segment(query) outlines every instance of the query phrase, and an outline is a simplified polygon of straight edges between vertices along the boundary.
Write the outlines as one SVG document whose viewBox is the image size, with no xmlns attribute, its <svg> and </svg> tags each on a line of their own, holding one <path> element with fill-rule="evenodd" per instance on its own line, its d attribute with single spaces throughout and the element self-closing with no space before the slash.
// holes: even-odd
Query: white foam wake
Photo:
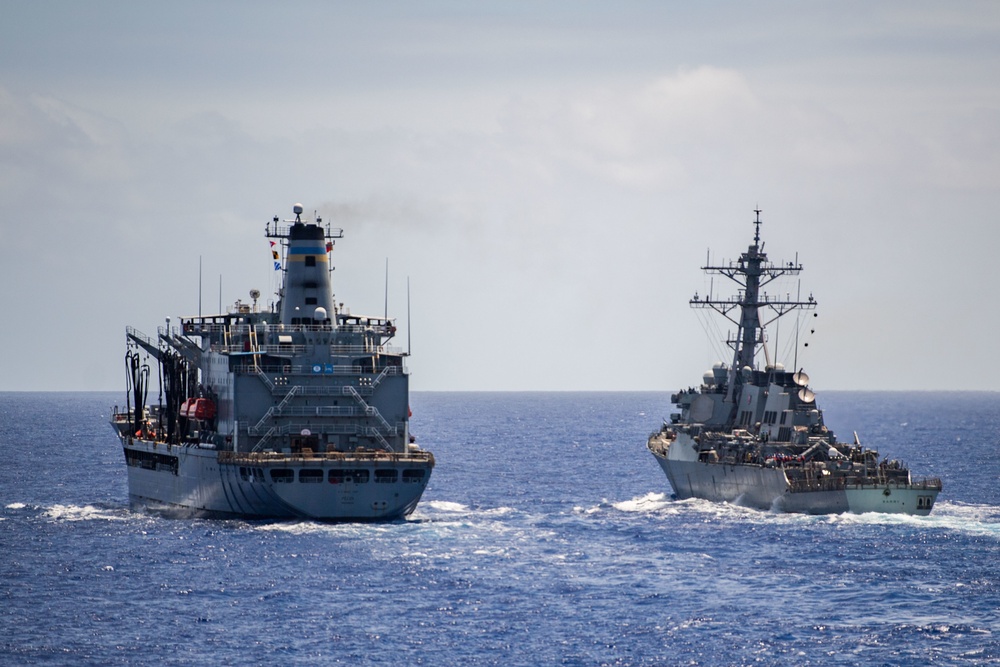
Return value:
<svg viewBox="0 0 1000 667">
<path fill-rule="evenodd" d="M 128 513 L 120 510 L 95 507 L 91 505 L 82 506 L 57 504 L 43 509 L 43 515 L 53 520 L 66 521 L 87 521 L 92 520 L 123 521 L 128 519 Z"/>
<path fill-rule="evenodd" d="M 651 492 L 642 496 L 623 501 L 612 503 L 612 507 L 618 511 L 634 513 L 644 513 L 657 512 L 667 509 L 673 502 L 666 493 L 659 493 Z"/>
</svg>

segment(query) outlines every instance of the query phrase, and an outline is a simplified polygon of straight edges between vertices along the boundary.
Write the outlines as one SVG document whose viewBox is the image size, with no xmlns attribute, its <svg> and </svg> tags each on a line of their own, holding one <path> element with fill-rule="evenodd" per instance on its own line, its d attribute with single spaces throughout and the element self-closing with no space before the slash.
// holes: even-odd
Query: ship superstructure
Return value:
<svg viewBox="0 0 1000 667">
<path fill-rule="evenodd" d="M 344 233 L 317 220 L 303 222 L 301 205 L 294 206 L 295 220 L 272 219 L 265 228 L 283 277 L 275 308 L 258 308 L 259 291 L 251 291 L 251 304 L 238 303 L 224 314 L 182 317 L 178 325 L 161 327 L 155 340 L 128 327 L 126 365 L 130 385 L 124 410 L 114 409 L 112 423 L 121 441 L 127 465 L 131 504 L 173 514 L 272 518 L 295 517 L 325 520 L 383 520 L 404 517 L 413 512 L 430 478 L 435 458 L 417 446 L 409 430 L 408 372 L 403 351 L 389 345 L 397 330 L 392 319 L 353 315 L 334 302 L 330 279 L 330 252 Z M 147 405 L 152 363 L 158 370 L 160 393 L 157 404 Z"/>
<path fill-rule="evenodd" d="M 665 473 L 677 498 L 697 498 L 728 502 L 763 509 L 820 514 L 847 512 L 890 512 L 928 515 L 941 488 L 940 478 L 913 480 L 909 470 L 898 461 L 880 460 L 878 451 L 862 446 L 856 434 L 852 443 L 841 443 L 826 425 L 805 371 L 789 370 L 770 356 L 765 328 L 789 312 L 813 310 L 817 304 L 811 294 L 806 300 L 768 296 L 762 288 L 782 276 L 797 276 L 803 268 L 798 262 L 770 263 L 760 238 L 760 210 L 756 210 L 754 241 L 735 262 L 701 267 L 709 274 L 723 276 L 739 285 L 736 297 L 693 296 L 690 306 L 714 310 L 736 325 L 736 333 L 725 341 L 733 351 L 732 364 L 718 363 L 704 375 L 701 385 L 676 392 L 670 400 L 680 408 L 646 443 Z"/>
</svg>

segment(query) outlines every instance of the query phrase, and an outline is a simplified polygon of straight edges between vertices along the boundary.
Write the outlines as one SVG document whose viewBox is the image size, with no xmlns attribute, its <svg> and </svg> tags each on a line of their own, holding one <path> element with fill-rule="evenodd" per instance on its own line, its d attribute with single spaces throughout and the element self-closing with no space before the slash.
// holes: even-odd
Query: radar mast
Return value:
<svg viewBox="0 0 1000 667">
<path fill-rule="evenodd" d="M 817 303 L 811 294 L 806 301 L 774 298 L 760 291 L 763 287 L 780 277 L 787 275 L 798 275 L 802 270 L 802 264 L 795 262 L 783 262 L 779 266 L 770 262 L 760 240 L 761 210 L 755 209 L 755 231 L 752 245 L 734 262 L 723 265 L 706 265 L 701 269 L 710 275 L 723 275 L 738 284 L 740 288 L 736 296 L 717 298 L 712 293 L 702 298 L 696 294 L 689 302 L 692 308 L 712 308 L 737 326 L 737 335 L 724 341 L 733 349 L 733 362 L 730 372 L 726 401 L 731 402 L 738 393 L 736 384 L 742 384 L 742 373 L 737 372 L 746 367 L 753 368 L 758 345 L 764 346 L 764 328 L 782 316 L 798 308 L 814 309 Z M 762 311 L 770 313 L 774 316 L 762 323 L 761 319 Z"/>
</svg>

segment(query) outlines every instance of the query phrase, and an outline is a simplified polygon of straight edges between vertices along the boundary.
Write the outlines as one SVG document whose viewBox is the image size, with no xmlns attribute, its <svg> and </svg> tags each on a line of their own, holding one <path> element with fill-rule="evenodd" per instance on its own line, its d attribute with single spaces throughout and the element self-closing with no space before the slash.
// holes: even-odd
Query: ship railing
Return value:
<svg viewBox="0 0 1000 667">
<path fill-rule="evenodd" d="M 269 439 L 276 436 L 289 435 L 297 435 L 307 429 L 313 434 L 344 435 L 361 435 L 374 437 L 376 432 L 384 436 L 397 436 L 403 431 L 403 423 L 398 424 L 387 430 L 379 427 L 365 426 L 354 423 L 320 423 L 304 421 L 293 421 L 281 424 L 273 425 L 268 428 L 252 426 L 241 432 L 241 439 L 244 433 L 249 436 Z M 313 415 L 301 415 L 299 419 L 312 416 Z M 255 449 L 262 448 L 259 441 Z"/>
<path fill-rule="evenodd" d="M 275 385 L 269 376 L 264 371 L 259 365 L 255 364 L 253 367 L 255 373 L 273 393 Z"/>
<path fill-rule="evenodd" d="M 265 431 L 263 427 L 249 427 L 246 432 L 248 436 L 256 437 L 261 435 L 261 439 L 254 448 L 255 450 L 262 449 L 266 441 L 276 436 L 293 434 L 297 435 L 306 429 L 315 434 L 342 435 L 359 435 L 360 427 L 356 424 L 347 424 L 323 423 L 319 424 L 302 421 L 300 422 L 292 422 L 279 425 L 274 425 Z"/>
<path fill-rule="evenodd" d="M 265 230 L 266 237 L 271 238 L 288 238 L 291 233 L 291 225 L 279 225 L 276 220 L 272 229 L 271 223 L 267 223 Z M 343 238 L 343 230 L 340 228 L 331 228 L 328 223 L 324 226 L 320 225 L 320 229 L 324 231 L 324 238 L 329 239 L 339 239 Z M 285 220 L 282 222 L 291 223 L 296 222 L 291 220 Z M 320 222 L 317 218 L 317 223 Z"/>
<path fill-rule="evenodd" d="M 392 449 L 388 442 L 380 432 L 378 429 L 366 428 L 362 430 L 364 435 L 374 438 L 381 446 L 384 450 L 391 451 Z"/>
<path fill-rule="evenodd" d="M 383 345 L 375 346 L 357 345 L 333 344 L 330 346 L 331 354 L 336 355 L 384 354 L 398 356 L 404 352 L 401 347 Z"/>
<path fill-rule="evenodd" d="M 941 478 L 923 478 L 911 481 L 910 486 L 912 488 L 923 490 L 942 490 L 943 487 Z"/>
<path fill-rule="evenodd" d="M 309 385 L 299 385 L 299 396 L 341 396 L 345 394 L 342 385 L 336 385 L 332 386 L 323 384 L 315 386 Z M 362 390 L 371 389 L 368 387 L 358 387 Z M 361 393 L 365 393 L 363 390 Z"/>
<path fill-rule="evenodd" d="M 697 307 L 711 307 L 713 304 L 718 305 L 723 305 L 738 306 L 743 304 L 745 300 L 744 291 L 739 289 L 737 296 L 721 297 L 710 297 L 694 298 L 690 300 L 690 305 Z M 806 302 L 794 301 L 790 301 L 788 297 L 774 296 L 762 292 L 758 294 L 756 303 L 763 305 L 786 306 L 798 306 L 809 309 L 816 307 L 816 302 L 811 300 Z"/>
<path fill-rule="evenodd" d="M 239 354 L 243 353 L 266 354 L 277 356 L 289 356 L 305 354 L 309 349 L 307 345 L 286 343 L 276 344 L 267 344 L 255 346 L 249 344 L 249 337 L 245 343 L 218 343 L 211 346 L 212 351 L 224 354 Z M 393 346 L 375 346 L 330 344 L 330 351 L 333 356 L 356 355 L 378 355 L 403 356 L 403 349 Z"/>
<path fill-rule="evenodd" d="M 317 376 L 324 375 L 347 376 L 357 376 L 372 372 L 371 368 L 365 365 L 315 364 L 302 364 L 273 366 L 255 365 L 248 363 L 242 368 L 237 367 L 235 372 L 257 374 L 261 372 L 271 375 Z M 406 367 L 400 366 L 386 366 L 380 372 L 380 376 L 371 380 L 373 386 L 389 375 L 408 375 Z M 264 382 L 270 386 L 272 383 Z"/>
<path fill-rule="evenodd" d="M 155 349 L 157 347 L 157 343 L 150 339 L 147 335 L 131 326 L 126 326 L 126 333 L 127 337 L 132 338 L 145 344 L 146 345 Z"/>
<path fill-rule="evenodd" d="M 893 488 L 897 489 L 930 490 L 940 491 L 942 487 L 941 478 L 926 478 L 912 481 L 904 477 L 895 478 L 847 477 L 818 477 L 812 478 L 789 479 L 789 487 L 792 492 L 825 490 L 866 489 Z"/>
<path fill-rule="evenodd" d="M 400 367 L 396 366 L 386 366 L 376 378 L 372 381 L 371 385 L 373 388 L 379 385 L 384 378 L 391 375 L 394 376 L 400 374 L 404 370 Z"/>
<path fill-rule="evenodd" d="M 321 364 L 306 364 L 304 365 L 292 365 L 290 368 L 290 374 L 315 375 L 359 375 L 374 372 L 369 364 L 355 365 Z M 389 375 L 406 374 L 406 369 L 401 366 L 385 366 L 381 372 L 381 376 Z"/>
<path fill-rule="evenodd" d="M 382 449 L 390 452 L 393 448 L 386 439 L 385 435 L 396 436 L 396 433 L 383 434 L 382 429 L 371 427 L 363 427 L 356 424 L 316 424 L 303 422 L 272 426 L 254 446 L 253 451 L 263 451 L 274 437 L 301 433 L 307 429 L 312 433 L 318 435 L 343 435 L 368 437 L 374 439 Z M 257 436 L 260 430 L 252 426 L 248 431 L 249 436 Z"/>
<path fill-rule="evenodd" d="M 249 344 L 249 337 L 246 344 L 216 344 L 211 346 L 211 350 L 218 353 L 227 354 L 254 353 L 252 354 L 271 354 L 277 356 L 288 356 L 305 353 L 307 348 L 305 345 L 286 344 L 264 345 L 259 345 L 255 347 Z"/>
<path fill-rule="evenodd" d="M 259 335 L 270 333 L 312 333 L 331 332 L 355 334 L 377 333 L 383 336 L 395 335 L 395 327 L 390 323 L 354 324 L 340 324 L 336 326 L 329 324 L 304 325 L 266 324 L 262 323 L 248 324 L 186 321 L 179 327 L 173 327 L 172 332 L 176 334 L 196 335 L 215 334 L 248 335 L 251 329 Z"/>
<path fill-rule="evenodd" d="M 254 448 L 255 451 L 262 449 L 276 433 L 277 429 L 275 426 L 271 426 L 268 430 L 261 435 L 260 430 L 257 426 L 246 427 L 246 432 L 247 436 L 257 436 L 261 436 L 257 443 Z M 242 440 L 242 435 L 238 427 L 236 436 Z"/>
<path fill-rule="evenodd" d="M 277 414 L 281 414 L 287 405 L 294 397 L 298 393 L 299 385 L 290 387 L 280 403 L 276 406 L 269 408 L 259 421 L 253 428 L 257 430 L 262 429 L 267 422 Z"/>
<path fill-rule="evenodd" d="M 277 406 L 268 411 L 271 413 L 268 417 L 355 417 L 360 416 L 364 413 L 360 407 L 350 406 L 293 406 L 285 407 Z"/>
<path fill-rule="evenodd" d="M 419 451 L 402 452 L 378 450 L 364 450 L 362 451 L 339 451 L 313 452 L 307 451 L 292 453 L 287 453 L 268 451 L 242 452 L 224 451 L 218 452 L 218 462 L 224 464 L 263 465 L 293 461 L 322 460 L 334 460 L 348 462 L 356 461 L 371 462 L 428 462 L 433 464 L 435 458 L 431 452 L 421 450 Z"/>
<path fill-rule="evenodd" d="M 364 409 L 365 415 L 376 419 L 383 427 L 387 431 L 394 436 L 398 434 L 395 428 L 389 424 L 375 407 L 368 404 L 354 387 L 347 384 L 344 388 L 344 393 L 352 396 L 360 406 Z"/>
</svg>

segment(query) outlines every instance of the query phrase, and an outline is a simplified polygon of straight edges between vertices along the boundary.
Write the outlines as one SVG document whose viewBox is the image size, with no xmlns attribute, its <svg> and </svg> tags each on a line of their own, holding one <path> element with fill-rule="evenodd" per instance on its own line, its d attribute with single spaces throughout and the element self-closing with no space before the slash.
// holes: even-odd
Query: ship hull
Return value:
<svg viewBox="0 0 1000 667">
<path fill-rule="evenodd" d="M 404 518 L 414 511 L 428 482 L 434 459 L 427 455 L 292 455 L 221 452 L 192 445 L 170 445 L 135 439 L 123 444 L 127 465 L 130 504 L 132 508 L 178 518 L 198 517 L 215 518 L 279 519 L 295 518 L 328 521 L 386 521 Z"/>
<path fill-rule="evenodd" d="M 814 490 L 792 491 L 783 469 L 751 465 L 739 465 L 672 460 L 653 451 L 654 456 L 666 475 L 677 499 L 698 498 L 716 502 L 725 502 L 758 509 L 810 514 L 862 513 L 871 512 L 929 515 L 939 489 L 900 484 L 864 485 L 832 490 Z"/>
</svg>

